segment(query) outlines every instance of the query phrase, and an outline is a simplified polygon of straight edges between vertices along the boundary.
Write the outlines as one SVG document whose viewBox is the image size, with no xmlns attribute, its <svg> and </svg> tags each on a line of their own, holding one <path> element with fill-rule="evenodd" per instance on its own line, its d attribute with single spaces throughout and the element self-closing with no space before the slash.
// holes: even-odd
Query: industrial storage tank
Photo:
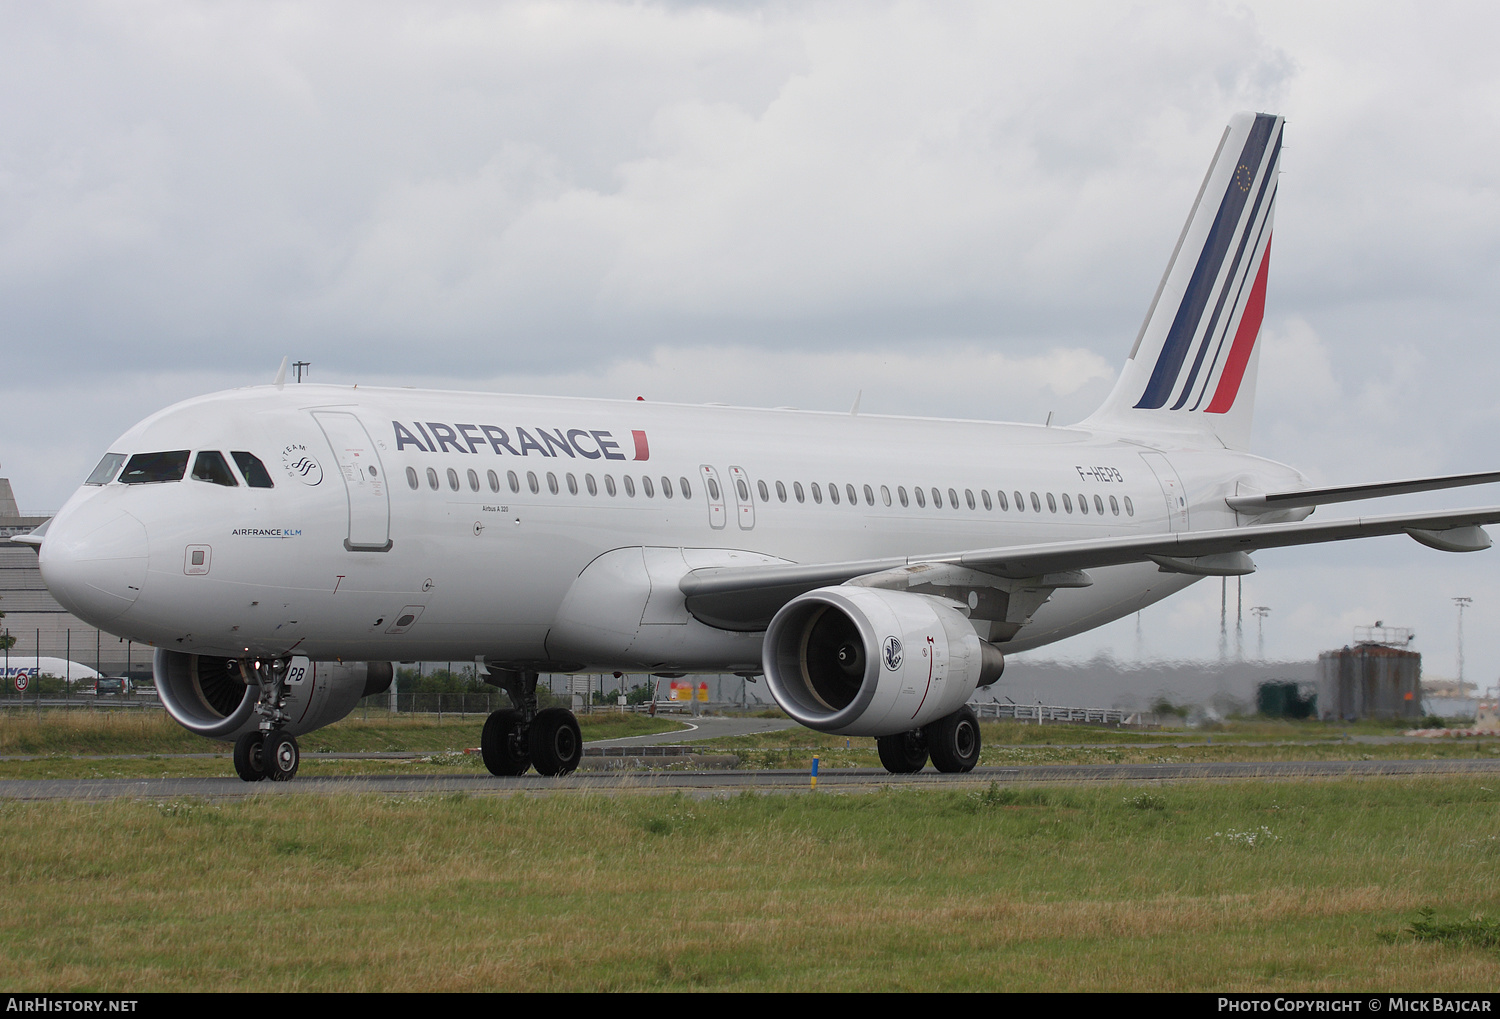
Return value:
<svg viewBox="0 0 1500 1019">
<path fill-rule="evenodd" d="M 1417 719 L 1421 717 L 1421 654 L 1404 649 L 1377 643 L 1359 643 L 1339 650 L 1323 652 L 1319 657 L 1318 703 L 1323 718 L 1332 720 L 1379 719 Z"/>
</svg>

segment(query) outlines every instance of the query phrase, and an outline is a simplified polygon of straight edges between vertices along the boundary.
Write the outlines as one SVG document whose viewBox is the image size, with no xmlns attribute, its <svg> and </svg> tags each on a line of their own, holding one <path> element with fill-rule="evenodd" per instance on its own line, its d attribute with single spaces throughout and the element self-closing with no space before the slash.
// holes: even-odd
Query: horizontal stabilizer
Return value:
<svg viewBox="0 0 1500 1019">
<path fill-rule="evenodd" d="M 1259 495 L 1234 496 L 1226 500 L 1231 508 L 1241 513 L 1255 514 L 1293 508 L 1370 499 L 1500 482 L 1500 471 L 1469 474 L 1431 477 L 1369 484 L 1343 486 Z"/>
</svg>

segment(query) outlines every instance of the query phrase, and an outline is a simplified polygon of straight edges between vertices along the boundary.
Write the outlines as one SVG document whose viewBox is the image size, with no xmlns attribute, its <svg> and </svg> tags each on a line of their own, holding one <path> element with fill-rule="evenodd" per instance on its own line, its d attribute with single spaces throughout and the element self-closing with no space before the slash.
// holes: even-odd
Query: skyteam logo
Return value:
<svg viewBox="0 0 1500 1019">
<path fill-rule="evenodd" d="M 321 466 L 307 451 L 303 444 L 290 444 L 282 450 L 282 460 L 283 466 L 289 476 L 311 487 L 320 484 L 323 479 L 323 472 Z"/>
<path fill-rule="evenodd" d="M 900 640 L 893 635 L 887 637 L 883 646 L 882 656 L 886 669 L 893 671 L 899 670 L 902 660 L 902 645 Z"/>
</svg>

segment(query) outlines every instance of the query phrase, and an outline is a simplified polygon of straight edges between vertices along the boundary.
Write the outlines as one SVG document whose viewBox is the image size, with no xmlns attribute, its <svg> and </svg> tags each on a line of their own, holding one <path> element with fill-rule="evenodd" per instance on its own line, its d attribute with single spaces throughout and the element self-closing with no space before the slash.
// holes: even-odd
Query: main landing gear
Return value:
<svg viewBox="0 0 1500 1019">
<path fill-rule="evenodd" d="M 260 726 L 258 730 L 242 734 L 235 742 L 233 760 L 236 772 L 243 781 L 252 782 L 268 778 L 274 781 L 289 781 L 296 775 L 300 762 L 300 749 L 295 737 L 285 732 L 288 660 L 241 662 L 239 668 L 245 682 L 258 684 L 261 692 L 255 710 Z"/>
<path fill-rule="evenodd" d="M 490 681 L 505 690 L 515 708 L 497 710 L 490 715 L 483 728 L 481 738 L 481 754 L 487 769 L 495 776 L 518 776 L 534 766 L 539 774 L 550 776 L 564 775 L 576 770 L 581 759 L 583 746 L 579 726 L 571 711 L 561 708 L 537 709 L 536 688 L 538 674 L 534 672 L 492 672 Z"/>
<path fill-rule="evenodd" d="M 963 773 L 971 771 L 977 763 L 982 748 L 978 719 L 972 708 L 965 707 L 920 729 L 878 737 L 877 748 L 881 762 L 889 772 L 896 774 L 916 773 L 922 770 L 930 755 L 933 765 L 942 773 Z"/>
</svg>

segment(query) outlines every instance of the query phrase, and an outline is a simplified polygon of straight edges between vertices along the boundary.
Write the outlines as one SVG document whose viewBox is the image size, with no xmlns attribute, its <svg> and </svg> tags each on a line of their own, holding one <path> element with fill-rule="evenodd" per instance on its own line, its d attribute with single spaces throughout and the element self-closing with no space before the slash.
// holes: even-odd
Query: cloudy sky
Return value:
<svg viewBox="0 0 1500 1019">
<path fill-rule="evenodd" d="M 55 511 L 114 437 L 143 415 L 185 396 L 270 379 L 284 354 L 313 362 L 313 380 L 846 409 L 861 389 L 865 412 L 1076 421 L 1102 399 L 1125 357 L 1228 115 L 1249 108 L 1288 116 L 1253 448 L 1330 483 L 1497 468 L 1500 290 L 1500 63 L 1492 58 L 1500 15 L 1487 4 L 516 3 L 70 3 L 0 5 L 0 465 L 27 512 Z M 1446 556 L 1396 537 L 1341 547 L 1259 553 L 1244 605 L 1267 604 L 1266 654 L 1303 658 L 1377 620 L 1416 627 L 1429 675 L 1454 673 L 1456 594 L 1475 598 L 1466 624 L 1468 677 L 1492 684 L 1500 667 L 1500 552 Z M 1208 582 L 1143 614 L 1144 653 L 1177 657 L 1218 653 L 1219 584 Z M 1056 655 L 1137 654 L 1134 619 L 1057 647 Z M 1500 503 L 1500 490 L 1482 490 L 1400 505 Z"/>
</svg>

